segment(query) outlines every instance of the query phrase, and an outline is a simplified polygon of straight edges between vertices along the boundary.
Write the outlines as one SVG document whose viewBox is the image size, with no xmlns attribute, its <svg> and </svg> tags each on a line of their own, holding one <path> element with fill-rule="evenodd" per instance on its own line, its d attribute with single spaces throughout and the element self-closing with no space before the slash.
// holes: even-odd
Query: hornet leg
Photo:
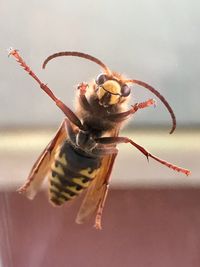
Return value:
<svg viewBox="0 0 200 267">
<path fill-rule="evenodd" d="M 82 83 L 78 85 L 78 90 L 80 91 L 79 100 L 81 105 L 84 109 L 88 111 L 93 112 L 93 111 L 92 107 L 88 101 L 86 96 L 85 96 L 88 86 L 88 84 L 86 83 Z"/>
<path fill-rule="evenodd" d="M 125 112 L 113 114 L 111 114 L 105 117 L 105 118 L 110 120 L 114 122 L 121 122 L 127 119 L 128 119 L 128 117 L 136 112 L 137 110 L 142 109 L 148 107 L 152 105 L 155 105 L 155 101 L 154 99 L 150 99 L 144 102 L 138 103 L 134 104 L 131 109 Z"/>
<path fill-rule="evenodd" d="M 96 141 L 97 143 L 104 144 L 116 144 L 125 143 L 129 143 L 133 146 L 135 147 L 149 159 L 149 157 L 150 157 L 162 164 L 168 167 L 169 168 L 173 169 L 174 171 L 181 172 L 187 175 L 187 176 L 191 173 L 189 170 L 182 168 L 179 167 L 170 163 L 155 156 L 150 153 L 144 148 L 136 143 L 130 139 L 126 137 L 104 137 L 100 138 L 97 138 Z"/>
<path fill-rule="evenodd" d="M 41 82 L 41 81 L 36 75 L 25 62 L 19 54 L 17 50 L 13 49 L 10 49 L 8 54 L 14 56 L 17 61 L 32 78 L 36 80 L 36 81 L 40 86 L 41 89 L 47 93 L 47 94 L 56 104 L 63 112 L 67 117 L 70 121 L 82 130 L 86 130 L 85 129 L 78 117 L 77 117 L 73 111 L 69 108 L 59 99 L 58 99 L 47 85 Z"/>
</svg>

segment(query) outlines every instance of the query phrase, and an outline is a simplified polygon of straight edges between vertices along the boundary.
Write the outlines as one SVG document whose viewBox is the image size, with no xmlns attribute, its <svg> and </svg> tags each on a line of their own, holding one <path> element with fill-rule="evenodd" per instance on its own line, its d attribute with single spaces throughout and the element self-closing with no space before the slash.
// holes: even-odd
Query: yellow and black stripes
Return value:
<svg viewBox="0 0 200 267">
<path fill-rule="evenodd" d="M 53 204 L 57 205 L 61 205 L 65 202 L 74 198 L 79 195 L 82 191 L 88 187 L 91 182 L 95 177 L 99 169 L 101 161 L 99 158 L 89 158 L 84 155 L 81 155 L 69 142 L 64 142 L 61 148 L 58 149 L 55 156 L 55 159 L 51 167 L 51 171 L 49 179 L 50 186 L 49 187 L 50 200 Z"/>
</svg>

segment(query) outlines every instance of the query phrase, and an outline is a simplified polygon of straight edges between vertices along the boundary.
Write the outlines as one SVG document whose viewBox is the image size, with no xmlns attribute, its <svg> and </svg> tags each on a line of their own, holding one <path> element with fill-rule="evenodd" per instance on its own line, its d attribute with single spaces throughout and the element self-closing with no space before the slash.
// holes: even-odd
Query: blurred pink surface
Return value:
<svg viewBox="0 0 200 267">
<path fill-rule="evenodd" d="M 14 192 L 10 193 L 4 192 L 0 193 L 0 227 L 1 235 L 0 239 L 2 263 L 5 267 L 16 267 L 67 266 L 71 267 L 82 266 L 107 266 L 168 267 L 189 267 L 200 267 L 200 189 L 180 189 L 135 189 L 126 190 L 110 190 L 103 216 L 103 231 L 97 231 L 92 226 L 93 221 L 84 225 L 76 225 L 74 221 L 80 200 L 67 207 L 54 208 L 49 204 L 45 193 L 40 193 L 34 201 L 30 201 Z"/>
</svg>

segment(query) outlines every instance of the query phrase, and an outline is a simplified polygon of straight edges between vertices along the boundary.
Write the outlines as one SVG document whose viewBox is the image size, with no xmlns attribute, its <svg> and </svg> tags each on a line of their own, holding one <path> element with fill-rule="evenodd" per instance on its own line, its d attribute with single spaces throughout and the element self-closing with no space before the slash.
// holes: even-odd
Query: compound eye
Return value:
<svg viewBox="0 0 200 267">
<path fill-rule="evenodd" d="M 95 81 L 97 85 L 101 85 L 108 80 L 108 76 L 104 74 L 99 74 L 96 79 Z"/>
<path fill-rule="evenodd" d="M 131 88 L 127 85 L 126 84 L 122 86 L 121 89 L 121 95 L 125 97 L 126 97 L 130 94 Z"/>
</svg>

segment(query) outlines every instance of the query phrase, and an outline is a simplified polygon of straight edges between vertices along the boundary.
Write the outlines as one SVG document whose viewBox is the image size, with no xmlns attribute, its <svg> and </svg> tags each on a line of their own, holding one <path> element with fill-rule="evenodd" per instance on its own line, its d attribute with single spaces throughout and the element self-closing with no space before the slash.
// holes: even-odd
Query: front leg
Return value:
<svg viewBox="0 0 200 267">
<path fill-rule="evenodd" d="M 87 99 L 86 95 L 85 95 L 87 90 L 89 86 L 88 84 L 83 82 L 84 83 L 80 83 L 78 86 L 78 89 L 80 93 L 79 96 L 80 105 L 86 110 L 90 112 L 93 112 L 92 106 L 90 104 Z"/>
<path fill-rule="evenodd" d="M 145 108 L 150 106 L 153 105 L 155 106 L 156 103 L 154 99 L 150 99 L 144 102 L 138 103 L 134 104 L 131 109 L 125 112 L 113 114 L 110 114 L 105 117 L 104 118 L 114 122 L 121 122 L 128 119 L 128 117 L 136 112 L 137 110 Z"/>
</svg>

